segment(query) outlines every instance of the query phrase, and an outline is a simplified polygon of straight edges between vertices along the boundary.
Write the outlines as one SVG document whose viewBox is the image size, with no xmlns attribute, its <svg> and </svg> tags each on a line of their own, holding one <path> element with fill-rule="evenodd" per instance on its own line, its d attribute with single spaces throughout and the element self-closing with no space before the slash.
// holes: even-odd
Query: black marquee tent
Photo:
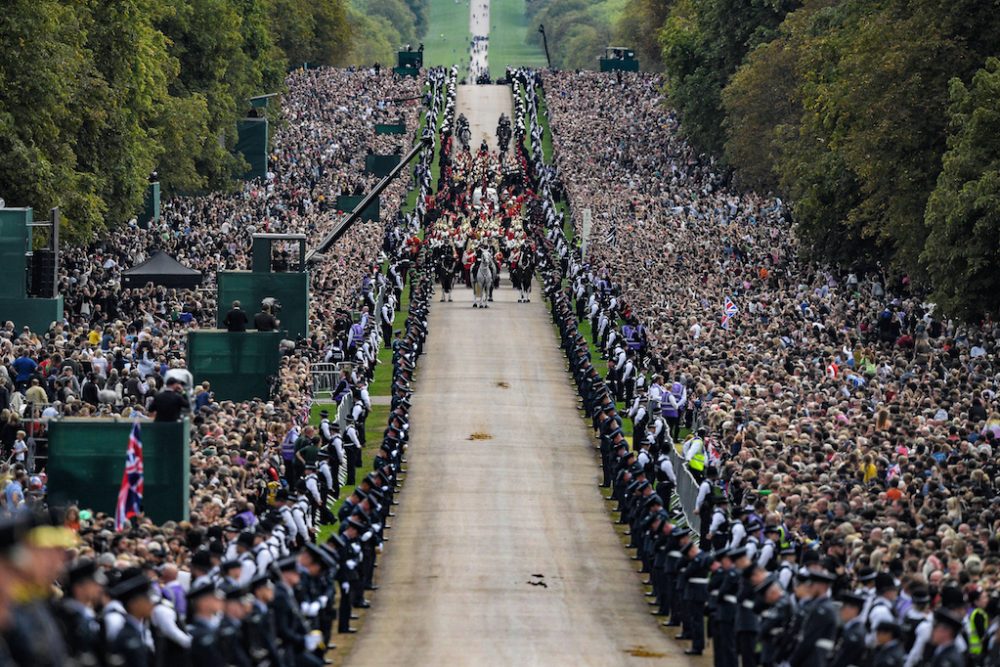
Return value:
<svg viewBox="0 0 1000 667">
<path fill-rule="evenodd" d="M 129 288 L 141 287 L 151 282 L 157 285 L 174 288 L 193 288 L 199 286 L 202 281 L 202 274 L 198 271 L 184 266 L 163 251 L 156 251 L 151 257 L 142 263 L 123 272 L 122 277 L 122 288 Z"/>
</svg>

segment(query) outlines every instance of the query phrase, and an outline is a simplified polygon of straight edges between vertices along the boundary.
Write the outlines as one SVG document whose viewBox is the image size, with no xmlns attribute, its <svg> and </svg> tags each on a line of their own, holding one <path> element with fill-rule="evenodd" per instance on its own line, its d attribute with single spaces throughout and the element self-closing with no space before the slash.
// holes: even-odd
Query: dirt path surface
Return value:
<svg viewBox="0 0 1000 667">
<path fill-rule="evenodd" d="M 495 85 L 458 85 L 456 96 L 456 114 L 463 114 L 469 119 L 471 134 L 471 147 L 474 153 L 478 149 L 485 134 L 491 151 L 497 151 L 496 129 L 501 112 L 509 118 L 513 117 L 511 93 L 509 86 Z"/>
<path fill-rule="evenodd" d="M 576 409 L 575 397 L 548 313 L 536 288 L 532 304 L 518 303 L 506 279 L 489 310 L 471 309 L 471 290 L 456 286 L 454 303 L 432 303 L 430 334 L 415 387 L 407 480 L 377 579 L 381 588 L 347 664 L 352 666 L 529 665 L 617 665 L 688 664 L 679 647 L 666 638 L 650 615 L 633 565 L 618 540 L 597 489 L 597 469 L 588 433 Z"/>
</svg>

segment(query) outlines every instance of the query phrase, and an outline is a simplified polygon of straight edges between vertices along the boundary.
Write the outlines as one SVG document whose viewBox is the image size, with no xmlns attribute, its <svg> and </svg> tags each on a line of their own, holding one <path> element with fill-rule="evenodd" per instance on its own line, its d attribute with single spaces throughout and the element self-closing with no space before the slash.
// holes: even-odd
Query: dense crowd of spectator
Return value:
<svg viewBox="0 0 1000 667">
<path fill-rule="evenodd" d="M 800 261 L 790 214 L 781 199 L 731 188 L 722 169 L 683 141 L 676 116 L 665 107 L 661 79 L 655 75 L 548 72 L 543 77 L 556 163 L 537 167 L 568 206 L 576 239 L 582 238 L 585 217 L 592 221 L 585 252 L 559 237 L 562 220 L 554 205 L 549 213 L 550 235 L 568 281 L 575 316 L 590 328 L 611 397 L 634 423 L 636 450 L 666 429 L 702 490 L 687 509 L 701 518 L 701 547 L 749 548 L 751 563 L 773 571 L 785 560 L 833 575 L 827 586 L 837 596 L 856 590 L 866 596 L 862 618 L 871 623 L 873 599 L 888 598 L 887 622 L 905 624 L 919 610 L 930 633 L 930 610 L 944 611 L 964 622 L 966 658 L 979 665 L 994 648 L 1000 599 L 1000 520 L 995 449 L 1000 432 L 995 359 L 997 329 L 992 321 L 970 324 L 951 320 L 910 288 L 909 278 L 880 271 L 850 272 Z M 922 664 L 910 635 L 906 648 L 908 665 Z M 794 578 L 782 583 L 789 598 L 798 596 Z M 777 559 L 778 550 L 795 557 Z"/>
<path fill-rule="evenodd" d="M 217 400 L 208 383 L 195 383 L 184 368 L 185 334 L 194 329 L 216 327 L 215 271 L 250 269 L 251 234 L 258 232 L 305 233 L 311 246 L 329 232 L 340 217 L 335 199 L 367 190 L 378 180 L 363 172 L 367 153 L 399 153 L 411 142 L 417 125 L 424 78 L 400 78 L 376 69 L 312 69 L 290 73 L 281 103 L 282 120 L 271 144 L 267 178 L 248 182 L 236 192 L 174 198 L 165 203 L 162 220 L 146 230 L 133 223 L 86 247 L 63 248 L 60 289 L 65 298 L 65 319 L 45 331 L 16 330 L 9 322 L 0 327 L 0 515 L 43 505 L 46 491 L 45 452 L 36 450 L 50 418 L 116 414 L 128 418 L 156 416 L 157 397 L 176 388 L 173 377 L 190 393 L 192 490 L 190 522 L 156 527 L 143 518 L 122 533 L 108 532 L 107 517 L 87 511 L 73 525 L 89 548 L 122 566 L 145 563 L 152 550 L 162 550 L 166 562 L 186 568 L 194 551 L 220 536 L 221 526 L 241 514 L 247 527 L 274 507 L 275 491 L 286 484 L 296 463 L 280 445 L 299 436 L 310 415 L 313 362 L 344 358 L 363 362 L 342 379 L 359 400 L 373 372 L 382 331 L 372 313 L 374 294 L 388 283 L 379 266 L 383 258 L 398 267 L 399 208 L 410 182 L 399 178 L 381 194 L 381 221 L 358 222 L 311 266 L 310 338 L 284 342 L 279 375 L 270 398 L 239 403 Z M 157 249 L 204 273 L 204 283 L 195 290 L 170 289 L 150 284 L 137 289 L 122 288 L 122 272 L 150 256 Z M 406 123 L 406 135 L 377 135 L 376 123 Z M 398 291 L 389 289 L 388 304 L 398 306 Z M 351 318 L 351 311 L 362 311 L 361 329 Z M 281 247 L 276 260 L 296 261 Z"/>
</svg>

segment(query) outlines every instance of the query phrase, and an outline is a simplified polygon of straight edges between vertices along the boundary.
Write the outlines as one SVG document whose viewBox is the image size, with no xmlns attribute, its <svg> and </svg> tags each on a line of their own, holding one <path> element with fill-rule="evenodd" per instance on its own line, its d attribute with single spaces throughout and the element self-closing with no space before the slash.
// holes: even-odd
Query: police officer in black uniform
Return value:
<svg viewBox="0 0 1000 667">
<path fill-rule="evenodd" d="M 252 662 L 245 643 L 242 624 L 249 611 L 249 595 L 246 589 L 239 586 L 228 585 L 222 587 L 223 600 L 223 615 L 219 625 L 217 634 L 219 648 L 222 654 L 226 667 L 252 667 Z"/>
<path fill-rule="evenodd" d="M 277 638 L 275 632 L 274 614 L 270 607 L 274 599 L 274 586 L 269 573 L 258 573 L 250 583 L 249 589 L 253 598 L 250 604 L 250 609 L 243 623 L 243 638 L 249 655 L 254 664 L 269 667 L 281 667 L 281 661 L 277 646 Z"/>
<path fill-rule="evenodd" d="M 126 610 L 126 621 L 109 648 L 109 663 L 126 667 L 149 667 L 152 663 L 154 652 L 153 638 L 148 625 L 154 606 L 151 595 L 151 581 L 136 567 L 123 573 L 121 581 L 109 591 L 110 595 L 119 601 Z"/>
<path fill-rule="evenodd" d="M 207 580 L 192 587 L 187 596 L 189 620 L 188 631 L 191 637 L 190 664 L 194 667 L 217 667 L 226 663 L 218 635 L 219 626 L 216 618 L 223 608 L 223 593 L 213 581 Z"/>
<path fill-rule="evenodd" d="M 865 652 L 865 625 L 861 612 L 865 605 L 866 597 L 852 593 L 844 593 L 839 598 L 841 603 L 840 614 L 841 625 L 832 660 L 831 667 L 849 667 L 853 665 L 860 665 Z"/>
<path fill-rule="evenodd" d="M 93 608 L 102 600 L 103 586 L 107 584 L 107 579 L 93 560 L 84 558 L 72 563 L 67 571 L 63 598 L 55 606 L 56 616 L 62 627 L 68 653 L 82 667 L 101 664 L 102 656 L 102 644 L 101 625 Z"/>
<path fill-rule="evenodd" d="M 837 628 L 837 619 L 833 603 L 827 595 L 837 576 L 825 570 L 813 570 L 809 574 L 811 601 L 805 614 L 801 629 L 796 639 L 796 645 L 788 660 L 791 667 L 824 667 L 828 664 L 830 655 L 833 649 Z"/>
</svg>

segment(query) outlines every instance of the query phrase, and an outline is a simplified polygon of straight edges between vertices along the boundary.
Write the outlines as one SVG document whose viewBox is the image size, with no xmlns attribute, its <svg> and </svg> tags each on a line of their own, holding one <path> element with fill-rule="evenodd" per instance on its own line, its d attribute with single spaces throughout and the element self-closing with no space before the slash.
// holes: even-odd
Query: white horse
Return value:
<svg viewBox="0 0 1000 667">
<path fill-rule="evenodd" d="M 498 269 L 495 262 L 489 253 L 481 252 L 477 261 L 478 268 L 474 267 L 473 281 L 474 293 L 474 297 L 473 308 L 488 308 L 488 301 L 492 300 L 492 295 L 494 282 Z"/>
</svg>

